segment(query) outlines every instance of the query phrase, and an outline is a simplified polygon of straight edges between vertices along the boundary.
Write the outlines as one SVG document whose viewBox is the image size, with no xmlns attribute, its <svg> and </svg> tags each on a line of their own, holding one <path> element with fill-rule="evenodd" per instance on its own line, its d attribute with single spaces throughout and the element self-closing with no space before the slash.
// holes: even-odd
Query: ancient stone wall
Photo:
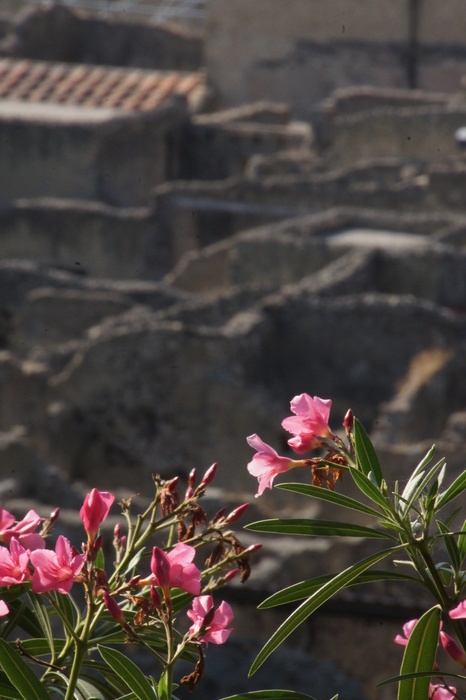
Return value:
<svg viewBox="0 0 466 700">
<path fill-rule="evenodd" d="M 368 0 L 338 0 L 330 4 L 324 0 L 292 0 L 285 10 L 280 1 L 258 0 L 209 0 L 207 16 L 206 60 L 210 76 L 221 106 L 240 104 L 260 99 L 271 99 L 288 102 L 299 117 L 310 117 L 318 101 L 336 88 L 351 84 L 396 87 L 418 86 L 424 89 L 458 91 L 466 66 L 466 55 L 460 29 L 465 8 L 458 0 L 440 4 L 434 0 L 422 3 L 411 0 L 382 0 L 374 4 Z"/>
<path fill-rule="evenodd" d="M 4 36 L 0 44 L 0 55 L 55 61 L 149 68 L 186 71 L 196 70 L 203 64 L 203 49 L 201 37 L 191 32 L 160 27 L 139 21 L 130 22 L 113 18 L 106 18 L 75 11 L 62 5 L 50 5 L 29 10 L 3 31 Z"/>
<path fill-rule="evenodd" d="M 126 117 L 111 110 L 93 110 L 66 108 L 55 110 L 54 106 L 13 103 L 3 103 L 0 115 L 0 148 L 2 155 L 0 166 L 0 202 L 5 203 L 18 198 L 55 197 L 74 199 L 98 200 L 119 206 L 135 206 L 147 204 L 150 192 L 155 185 L 165 181 L 167 177 L 167 151 L 170 133 L 178 128 L 186 113 L 183 103 L 176 97 L 163 108 L 135 119 L 132 115 Z"/>
</svg>

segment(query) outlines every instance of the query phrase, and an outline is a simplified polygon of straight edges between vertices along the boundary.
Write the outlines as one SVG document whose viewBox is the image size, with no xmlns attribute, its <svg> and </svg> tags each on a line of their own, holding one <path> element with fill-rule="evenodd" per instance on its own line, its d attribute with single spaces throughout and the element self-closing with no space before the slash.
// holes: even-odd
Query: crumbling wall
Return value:
<svg viewBox="0 0 466 700">
<path fill-rule="evenodd" d="M 19 198 L 56 197 L 60 198 L 98 200 L 119 206 L 135 206 L 147 204 L 152 188 L 166 180 L 168 167 L 167 151 L 170 133 L 178 129 L 186 114 L 185 107 L 180 99 L 174 98 L 156 111 L 145 115 L 125 117 L 113 110 L 88 110 L 81 108 L 64 108 L 57 111 L 54 106 L 13 103 L 10 110 L 8 101 L 3 105 L 0 115 L 0 204 Z"/>
<path fill-rule="evenodd" d="M 41 60 L 150 68 L 185 71 L 197 70 L 203 64 L 203 50 L 201 37 L 192 32 L 172 29 L 135 21 L 131 22 L 88 14 L 55 4 L 48 6 L 35 8 L 25 12 L 10 28 L 0 43 L 0 55 Z"/>
<path fill-rule="evenodd" d="M 299 117 L 310 117 L 317 102 L 340 86 L 367 84 L 390 87 L 418 87 L 431 90 L 459 90 L 466 67 L 466 52 L 460 30 L 466 20 L 464 4 L 457 0 L 441 3 L 431 0 L 422 3 L 411 0 L 336 0 L 330 3 L 325 0 L 291 0 L 285 8 L 279 0 L 210 0 L 207 7 L 206 64 L 221 106 L 240 104 L 260 99 L 273 99 L 290 103 Z"/>
</svg>

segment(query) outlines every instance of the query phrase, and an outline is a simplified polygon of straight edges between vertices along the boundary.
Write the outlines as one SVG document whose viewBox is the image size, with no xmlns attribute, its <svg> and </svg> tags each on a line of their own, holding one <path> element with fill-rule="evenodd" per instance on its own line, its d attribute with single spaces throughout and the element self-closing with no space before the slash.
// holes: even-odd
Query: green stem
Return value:
<svg viewBox="0 0 466 700">
<path fill-rule="evenodd" d="M 159 685 L 160 696 L 160 700 L 172 700 L 174 664 L 176 657 L 174 653 L 173 622 L 172 614 L 170 611 L 168 618 L 164 622 L 167 644 L 167 658 L 164 671 L 161 677 Z"/>
<path fill-rule="evenodd" d="M 79 679 L 82 663 L 87 650 L 89 638 L 93 627 L 99 615 L 96 615 L 94 621 L 95 605 L 90 583 L 87 590 L 87 611 L 85 621 L 79 638 L 74 640 L 75 650 L 74 656 L 69 678 L 68 686 L 64 700 L 72 700 Z"/>
<path fill-rule="evenodd" d="M 455 633 L 463 649 L 466 654 L 466 632 L 464 624 L 462 620 L 451 620 L 452 625 L 455 631 Z"/>
<path fill-rule="evenodd" d="M 440 604 L 444 612 L 448 612 L 451 605 L 451 600 L 446 591 L 441 579 L 438 571 L 431 557 L 430 552 L 425 540 L 416 543 L 416 546 L 430 574 L 430 579 L 433 584 L 435 591 L 437 600 Z M 422 573 L 419 570 L 418 568 L 418 573 Z"/>
</svg>

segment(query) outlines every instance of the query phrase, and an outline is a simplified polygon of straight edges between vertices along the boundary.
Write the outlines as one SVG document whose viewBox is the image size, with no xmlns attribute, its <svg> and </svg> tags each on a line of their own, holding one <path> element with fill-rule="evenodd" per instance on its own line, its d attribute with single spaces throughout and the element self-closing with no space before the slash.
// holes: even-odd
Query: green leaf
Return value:
<svg viewBox="0 0 466 700">
<path fill-rule="evenodd" d="M 439 510 L 444 506 L 455 498 L 462 493 L 463 493 L 466 488 L 466 469 L 454 481 L 438 498 L 436 506 L 437 510 Z"/>
<path fill-rule="evenodd" d="M 411 478 L 415 477 L 420 471 L 423 471 L 428 464 L 432 459 L 435 453 L 436 448 L 435 443 L 429 450 L 424 457 L 419 463 L 416 467 L 412 473 Z"/>
<path fill-rule="evenodd" d="M 415 501 L 418 500 L 424 490 L 435 475 L 444 466 L 445 462 L 444 457 L 429 470 L 429 471 L 425 476 L 423 471 L 410 478 L 400 498 L 405 502 L 401 504 L 400 511 L 403 513 L 409 511 Z"/>
<path fill-rule="evenodd" d="M 54 602 L 62 617 L 68 624 L 71 628 L 75 629 L 81 618 L 81 613 L 74 599 L 71 595 L 64 595 L 56 593 L 54 597 Z"/>
<path fill-rule="evenodd" d="M 94 684 L 84 679 L 80 678 L 77 683 L 77 688 L 82 696 L 83 700 L 107 700 L 107 696 L 98 690 Z"/>
<path fill-rule="evenodd" d="M 28 596 L 35 614 L 37 620 L 41 627 L 43 634 L 49 645 L 50 652 L 52 659 L 52 663 L 55 656 L 54 638 L 47 609 L 42 597 L 29 591 Z"/>
<path fill-rule="evenodd" d="M 335 536 L 346 537 L 356 537 L 379 538 L 387 539 L 391 536 L 378 530 L 371 528 L 355 524 L 320 520 L 296 519 L 272 519 L 255 522 L 247 525 L 244 528 L 256 532 L 265 532 L 277 534 L 281 534 L 311 536 L 322 536 L 331 537 Z"/>
<path fill-rule="evenodd" d="M 32 638 L 34 639 L 21 640 L 21 645 L 27 652 L 29 654 L 33 656 L 44 656 L 50 654 L 50 648 L 48 640 L 44 638 Z M 61 651 L 65 644 L 65 640 L 60 638 L 55 638 L 54 641 L 55 648 L 57 652 Z"/>
<path fill-rule="evenodd" d="M 49 696 L 42 684 L 24 660 L 20 657 L 19 653 L 0 637 L 0 663 L 5 673 L 10 681 L 19 692 L 24 700 L 49 700 Z"/>
<path fill-rule="evenodd" d="M 226 697 L 220 700 L 315 700 L 311 696 L 298 692 L 286 690 L 258 690 Z"/>
<path fill-rule="evenodd" d="M 419 619 L 410 636 L 406 645 L 401 668 L 401 675 L 433 671 L 438 643 L 441 614 L 440 606 L 434 606 Z M 398 700 L 429 700 L 429 676 L 404 677 L 399 681 L 398 694 Z"/>
<path fill-rule="evenodd" d="M 442 538 L 445 544 L 454 568 L 458 571 L 460 569 L 462 562 L 461 555 L 454 536 L 451 532 L 449 527 L 448 527 L 441 521 L 437 519 L 437 523 L 439 530 L 442 534 Z"/>
<path fill-rule="evenodd" d="M 99 645 L 98 649 L 103 659 L 114 672 L 118 674 L 131 691 L 137 696 L 138 700 L 154 700 L 155 694 L 149 681 L 136 664 L 125 655 L 119 651 Z"/>
<path fill-rule="evenodd" d="M 363 474 L 368 476 L 371 472 L 374 476 L 377 484 L 380 486 L 383 480 L 383 477 L 378 458 L 374 448 L 365 430 L 359 420 L 354 418 L 354 441 L 357 463 Z"/>
<path fill-rule="evenodd" d="M 0 698 L 12 698 L 15 700 L 22 700 L 22 696 L 17 689 L 12 686 L 4 684 L 5 683 L 0 682 Z"/>
<path fill-rule="evenodd" d="M 97 568 L 105 570 L 105 560 L 104 553 L 102 547 L 98 550 L 97 556 L 95 560 L 94 566 Z"/>
<path fill-rule="evenodd" d="M 457 544 L 460 555 L 461 561 L 462 563 L 466 555 L 466 519 L 461 529 L 461 531 L 458 537 Z"/>
<path fill-rule="evenodd" d="M 336 492 L 321 487 L 313 486 L 309 484 L 291 483 L 276 484 L 276 488 L 285 490 L 326 501 L 356 511 L 376 517 L 380 517 L 380 512 L 356 500 Z"/>
<path fill-rule="evenodd" d="M 263 647 L 254 661 L 249 672 L 249 676 L 253 675 L 260 667 L 275 649 L 279 647 L 292 632 L 301 624 L 316 610 L 334 595 L 347 586 L 365 571 L 381 560 L 401 548 L 395 547 L 377 553 L 346 569 L 324 584 L 293 612 L 281 625 Z"/>
<path fill-rule="evenodd" d="M 258 609 L 266 609 L 286 604 L 307 598 L 329 581 L 334 578 L 335 574 L 328 575 L 319 577 L 292 585 L 273 594 L 259 604 Z M 349 586 L 369 583 L 382 580 L 410 582 L 411 583 L 419 583 L 419 579 L 410 576 L 382 570 L 374 570 L 372 571 L 363 573 L 356 579 L 351 582 Z"/>
<path fill-rule="evenodd" d="M 392 512 L 391 505 L 387 498 L 373 483 L 364 473 L 355 469 L 351 469 L 350 472 L 353 479 L 356 485 L 362 493 L 373 502 L 380 506 L 387 514 Z"/>
<path fill-rule="evenodd" d="M 19 599 L 9 602 L 7 596 L 2 596 L 2 598 L 7 601 L 10 609 L 7 626 L 2 633 L 5 638 L 16 625 L 32 636 L 35 637 L 41 637 L 43 633 L 40 625 L 33 612 L 25 605 L 24 601 Z"/>
</svg>

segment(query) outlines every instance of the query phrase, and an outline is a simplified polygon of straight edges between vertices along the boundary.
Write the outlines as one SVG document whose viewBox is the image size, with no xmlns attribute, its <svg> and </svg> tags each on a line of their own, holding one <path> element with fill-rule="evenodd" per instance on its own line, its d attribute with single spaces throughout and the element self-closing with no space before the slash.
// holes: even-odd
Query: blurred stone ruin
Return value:
<svg viewBox="0 0 466 700">
<path fill-rule="evenodd" d="M 413 89 L 394 80 L 371 85 L 332 85 L 306 116 L 298 105 L 266 98 L 233 106 L 221 100 L 208 71 L 209 37 L 182 29 L 99 17 L 54 4 L 2 19 L 0 51 L 0 452 L 2 505 L 19 513 L 33 505 L 45 515 L 55 504 L 63 507 L 62 528 L 74 528 L 72 515 L 89 486 L 148 496 L 153 472 L 184 478 L 195 465 L 200 472 L 216 460 L 220 465 L 210 508 L 226 499 L 231 505 L 251 501 L 249 521 L 275 513 L 328 517 L 324 506 L 270 493 L 254 502 L 256 485 L 245 469 L 252 455 L 244 437 L 255 432 L 283 453 L 287 442 L 280 425 L 292 396 L 302 392 L 333 399 L 332 424 L 337 431 L 349 405 L 371 432 L 390 480 L 401 479 L 435 441 L 438 456 L 446 455 L 451 479 L 463 468 L 466 439 L 466 159 L 456 133 L 466 125 L 466 103 L 461 86 L 448 92 Z M 374 601 L 366 593 L 336 603 L 303 630 L 297 644 L 320 659 L 320 677 L 309 672 L 308 689 L 325 697 L 346 685 L 345 699 L 371 697 L 372 684 L 395 672 L 399 654 L 390 648 L 394 631 L 421 602 L 384 589 Z M 302 541 L 269 538 L 250 582 L 248 601 L 302 578 L 342 568 L 367 552 L 365 543 Z M 266 623 L 247 603 L 247 592 L 234 593 L 242 601 L 240 667 L 259 627 L 270 633 L 279 617 Z M 381 659 L 365 658 L 351 641 L 363 629 L 367 646 L 382 645 Z M 340 634 L 349 651 L 342 658 L 331 639 Z M 236 692 L 245 688 L 245 677 L 235 671 Z M 216 698 L 223 691 L 213 684 L 204 697 Z M 466 68 L 456 53 L 455 75 Z M 248 544 L 258 540 L 247 532 L 240 537 Z"/>
</svg>

